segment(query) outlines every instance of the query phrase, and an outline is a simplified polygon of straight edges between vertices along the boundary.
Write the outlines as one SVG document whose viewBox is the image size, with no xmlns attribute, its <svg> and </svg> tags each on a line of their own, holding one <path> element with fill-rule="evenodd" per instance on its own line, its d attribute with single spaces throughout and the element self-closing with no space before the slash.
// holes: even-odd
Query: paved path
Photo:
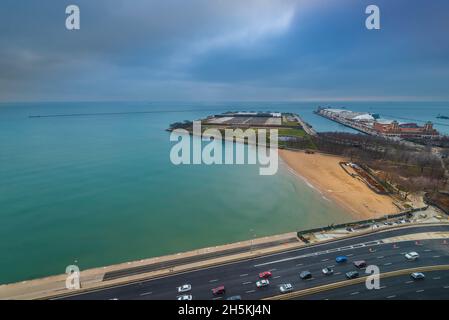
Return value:
<svg viewBox="0 0 449 320">
<path fill-rule="evenodd" d="M 415 241 L 406 241 L 395 243 L 384 243 L 384 239 L 417 233 L 422 234 L 429 234 L 433 232 L 449 232 L 449 224 L 438 226 L 418 226 L 391 230 L 339 240 L 304 248 L 290 250 L 283 252 L 221 265 L 133 283 L 106 288 L 79 294 L 75 294 L 64 299 L 176 299 L 178 294 L 176 288 L 181 285 L 187 283 L 192 285 L 192 294 L 195 299 L 223 299 L 236 295 L 241 295 L 243 299 L 260 299 L 270 297 L 279 294 L 279 285 L 283 283 L 292 283 L 296 290 L 304 289 L 335 282 L 345 280 L 345 273 L 355 269 L 351 262 L 355 260 L 366 260 L 368 264 L 376 264 L 385 272 L 428 265 L 449 264 L 449 245 L 442 239 L 421 240 L 418 245 Z M 257 289 L 255 283 L 258 279 L 259 272 L 271 270 L 273 274 L 270 286 L 262 289 Z M 422 257 L 411 264 L 404 258 L 404 254 L 410 251 L 418 251 Z M 211 294 L 211 289 L 220 285 L 225 285 L 227 291 L 225 296 L 215 297 Z M 311 271 L 314 279 L 305 281 L 299 279 L 298 273 L 305 270 Z M 335 257 L 341 254 L 347 255 L 350 260 L 347 264 L 336 265 Z M 334 275 L 329 277 L 322 275 L 321 269 L 327 266 L 332 266 L 335 271 Z"/>
</svg>

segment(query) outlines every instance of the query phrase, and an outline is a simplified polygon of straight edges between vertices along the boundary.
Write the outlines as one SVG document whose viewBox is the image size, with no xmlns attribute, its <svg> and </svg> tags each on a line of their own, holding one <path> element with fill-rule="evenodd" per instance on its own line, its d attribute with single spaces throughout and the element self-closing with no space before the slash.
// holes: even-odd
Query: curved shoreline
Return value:
<svg viewBox="0 0 449 320">
<path fill-rule="evenodd" d="M 347 160 L 342 157 L 319 154 L 307 154 L 299 151 L 279 150 L 279 155 L 288 168 L 290 172 L 320 193 L 325 200 L 331 201 L 347 211 L 355 219 L 366 219 L 382 217 L 385 215 L 399 212 L 398 208 L 394 205 L 391 197 L 374 193 L 371 189 L 363 183 L 351 177 L 344 172 L 340 171 L 339 162 Z M 312 162 L 310 158 L 314 157 Z"/>
</svg>

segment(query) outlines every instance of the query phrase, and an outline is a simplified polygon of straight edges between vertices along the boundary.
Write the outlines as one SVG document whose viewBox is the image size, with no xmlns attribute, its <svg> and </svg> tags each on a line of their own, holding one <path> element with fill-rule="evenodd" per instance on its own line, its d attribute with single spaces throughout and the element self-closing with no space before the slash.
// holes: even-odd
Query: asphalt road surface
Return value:
<svg viewBox="0 0 449 320">
<path fill-rule="evenodd" d="M 422 266 L 449 264 L 449 245 L 440 240 L 422 240 L 418 245 L 413 241 L 401 242 L 396 245 L 381 242 L 386 238 L 401 235 L 425 232 L 449 231 L 449 226 L 424 226 L 396 229 L 313 246 L 259 257 L 238 262 L 176 274 L 169 276 L 77 294 L 65 297 L 62 299 L 91 299 L 95 300 L 126 299 L 147 299 L 172 300 L 178 298 L 177 287 L 186 284 L 192 284 L 192 294 L 194 300 L 225 299 L 231 296 L 240 295 L 243 300 L 254 300 L 279 295 L 279 284 L 292 283 L 295 291 L 345 280 L 345 273 L 356 269 L 352 263 L 356 260 L 365 260 L 369 264 L 377 265 L 382 272 L 387 272 Z M 394 295 L 398 298 L 407 297 L 407 293 L 417 299 L 429 296 L 438 297 L 445 292 L 444 285 L 433 279 L 429 272 L 430 277 L 426 278 L 419 286 L 425 286 L 412 292 L 400 290 L 401 282 L 405 289 L 407 276 L 384 280 L 386 288 L 365 294 L 358 286 L 352 286 L 330 293 L 329 298 L 347 298 L 347 294 L 360 292 L 349 297 L 353 298 L 383 299 Z M 263 271 L 269 271 L 273 273 L 268 287 L 256 288 L 257 275 Z M 226 286 L 226 294 L 215 298 L 210 290 L 220 285 Z M 406 261 L 404 254 L 411 251 L 417 251 L 421 257 L 416 261 Z M 299 273 L 306 270 L 310 271 L 314 277 L 309 280 L 300 280 Z M 334 258 L 339 255 L 346 255 L 349 259 L 347 263 L 337 264 Z M 334 275 L 324 276 L 320 271 L 327 266 L 333 267 Z M 326 295 L 309 296 L 315 299 L 327 299 Z M 441 277 L 441 281 L 447 283 L 447 276 L 437 273 Z M 430 286 L 434 287 L 436 291 L 432 291 Z M 364 275 L 362 269 L 359 274 Z"/>
<path fill-rule="evenodd" d="M 180 265 L 197 262 L 208 259 L 217 258 L 234 254 L 244 253 L 280 245 L 298 242 L 298 239 L 296 238 L 285 239 L 264 243 L 251 245 L 219 251 L 192 256 L 148 265 L 133 267 L 115 271 L 107 272 L 103 279 L 104 281 L 145 273 L 166 268 L 171 268 Z"/>
<path fill-rule="evenodd" d="M 398 300 L 417 300 L 430 299 L 434 300 L 443 299 L 449 299 L 449 271 L 434 271 L 430 272 L 425 272 L 426 278 L 421 280 L 414 281 L 409 275 L 403 275 L 380 280 L 380 288 L 376 290 L 367 290 L 364 284 L 353 285 L 316 294 L 311 295 L 301 298 L 303 300 Z"/>
</svg>

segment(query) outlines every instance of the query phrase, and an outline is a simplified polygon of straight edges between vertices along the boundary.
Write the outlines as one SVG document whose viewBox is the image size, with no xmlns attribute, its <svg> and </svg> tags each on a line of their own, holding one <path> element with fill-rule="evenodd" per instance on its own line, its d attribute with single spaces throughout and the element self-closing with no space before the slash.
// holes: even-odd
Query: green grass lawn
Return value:
<svg viewBox="0 0 449 320">
<path fill-rule="evenodd" d="M 300 124 L 298 122 L 294 121 L 290 121 L 282 120 L 282 125 L 285 126 L 300 126 Z"/>
<path fill-rule="evenodd" d="M 279 129 L 278 135 L 281 136 L 302 137 L 301 138 L 306 136 L 307 135 L 305 131 L 301 128 L 285 128 L 283 129 Z"/>
</svg>

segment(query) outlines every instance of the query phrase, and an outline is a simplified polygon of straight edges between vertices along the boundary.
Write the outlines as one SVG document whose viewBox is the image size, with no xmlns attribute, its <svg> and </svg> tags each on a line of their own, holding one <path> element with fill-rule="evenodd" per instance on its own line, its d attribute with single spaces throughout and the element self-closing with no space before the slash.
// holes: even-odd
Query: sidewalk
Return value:
<svg viewBox="0 0 449 320">
<path fill-rule="evenodd" d="M 81 289 L 76 291 L 68 291 L 65 286 L 66 274 L 57 275 L 39 279 L 4 285 L 0 285 L 0 299 L 45 299 L 113 286 L 122 285 L 147 279 L 169 276 L 173 274 L 235 262 L 260 256 L 338 240 L 360 236 L 376 232 L 381 232 L 399 228 L 405 228 L 422 225 L 444 224 L 449 223 L 448 219 L 437 219 L 438 212 L 432 209 L 427 211 L 426 218 L 417 218 L 411 223 L 404 225 L 380 225 L 378 229 L 366 229 L 351 231 L 344 229 L 336 229 L 325 232 L 314 232 L 307 234 L 308 243 L 300 241 L 294 232 L 224 245 L 164 256 L 85 270 L 81 270 Z M 429 238 L 446 238 L 449 233 L 423 233 L 414 235 L 393 238 L 388 240 L 396 242 L 400 241 L 417 240 Z"/>
<path fill-rule="evenodd" d="M 304 245 L 294 233 L 289 233 L 240 242 L 219 246 L 200 249 L 181 253 L 129 262 L 103 267 L 85 270 L 81 270 L 81 289 L 76 292 L 132 282 L 150 278 L 167 276 L 174 273 L 182 272 L 250 258 L 262 255 L 295 248 Z M 67 290 L 65 286 L 67 274 L 62 274 L 43 278 L 4 285 L 0 285 L 0 299 L 41 299 L 65 294 L 74 293 Z M 104 277 L 108 274 L 120 276 Z M 152 266 L 162 266 L 161 268 L 153 268 Z M 147 268 L 151 271 L 146 272 Z"/>
</svg>

